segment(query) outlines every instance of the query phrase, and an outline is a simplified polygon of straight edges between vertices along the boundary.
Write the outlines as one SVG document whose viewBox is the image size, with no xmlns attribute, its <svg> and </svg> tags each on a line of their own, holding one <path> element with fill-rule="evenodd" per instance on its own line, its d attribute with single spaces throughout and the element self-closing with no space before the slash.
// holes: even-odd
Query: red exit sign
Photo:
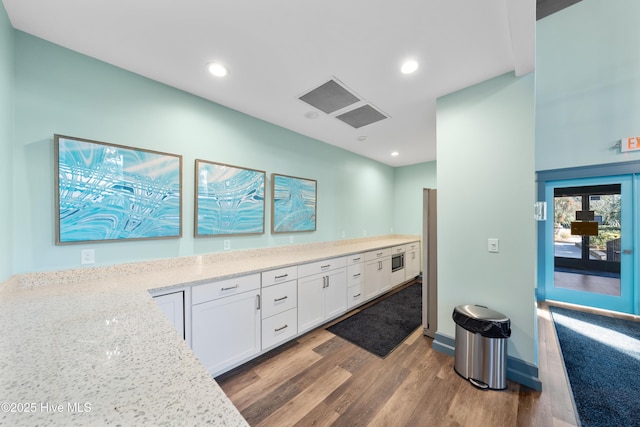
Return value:
<svg viewBox="0 0 640 427">
<path fill-rule="evenodd" d="M 623 152 L 640 150 L 640 137 L 630 137 L 628 138 L 623 138 L 621 141 L 621 151 Z"/>
</svg>

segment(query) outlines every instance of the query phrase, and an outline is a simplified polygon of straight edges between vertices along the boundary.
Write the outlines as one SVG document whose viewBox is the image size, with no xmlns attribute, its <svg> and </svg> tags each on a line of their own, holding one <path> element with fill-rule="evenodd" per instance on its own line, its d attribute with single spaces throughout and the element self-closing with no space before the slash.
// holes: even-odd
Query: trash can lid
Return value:
<svg viewBox="0 0 640 427">
<path fill-rule="evenodd" d="M 455 307 L 452 315 L 454 322 L 467 330 L 474 333 L 479 333 L 483 336 L 493 338 L 507 338 L 511 335 L 510 323 L 510 319 L 503 314 L 483 306 L 475 305 L 463 305 Z"/>
</svg>

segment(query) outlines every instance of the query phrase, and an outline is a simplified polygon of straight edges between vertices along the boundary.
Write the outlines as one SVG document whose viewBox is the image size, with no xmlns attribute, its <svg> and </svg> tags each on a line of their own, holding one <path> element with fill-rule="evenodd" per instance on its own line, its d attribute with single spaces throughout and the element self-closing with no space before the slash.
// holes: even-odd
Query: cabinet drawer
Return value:
<svg viewBox="0 0 640 427">
<path fill-rule="evenodd" d="M 303 277 L 325 272 L 337 269 L 346 266 L 346 257 L 339 257 L 311 263 L 298 266 L 298 277 Z"/>
<path fill-rule="evenodd" d="M 297 311 L 295 308 L 262 320 L 262 348 L 263 350 L 288 340 L 289 339 L 297 334 Z"/>
<path fill-rule="evenodd" d="M 346 257 L 347 259 L 347 265 L 351 265 L 361 263 L 364 261 L 364 255 L 363 253 L 359 253 L 357 254 L 353 254 Z"/>
<path fill-rule="evenodd" d="M 391 253 L 393 254 L 397 254 L 406 252 L 406 246 L 404 245 L 400 245 L 391 248 Z"/>
<path fill-rule="evenodd" d="M 391 255 L 391 248 L 383 248 L 373 251 L 372 251 L 365 253 L 365 261 L 369 261 L 381 258 L 388 257 Z"/>
<path fill-rule="evenodd" d="M 363 264 L 355 264 L 347 266 L 347 285 L 350 286 L 361 283 L 363 279 L 364 268 Z"/>
<path fill-rule="evenodd" d="M 192 289 L 192 303 L 193 305 L 241 293 L 260 288 L 260 274 L 252 274 L 254 275 L 242 276 L 218 281 L 201 285 L 195 286 Z"/>
<path fill-rule="evenodd" d="M 261 273 L 262 281 L 262 287 L 266 287 L 296 279 L 297 277 L 297 266 L 292 266 L 263 272 Z"/>
<path fill-rule="evenodd" d="M 264 319 L 296 307 L 297 305 L 297 280 L 293 280 L 284 283 L 268 287 L 262 289 L 262 318 Z"/>
<path fill-rule="evenodd" d="M 406 250 L 407 252 L 411 251 L 415 251 L 420 249 L 420 243 L 418 242 L 414 242 L 406 245 Z"/>
<path fill-rule="evenodd" d="M 354 286 L 350 286 L 347 290 L 347 305 L 349 309 L 359 305 L 365 301 L 365 296 L 361 284 L 359 284 Z"/>
</svg>

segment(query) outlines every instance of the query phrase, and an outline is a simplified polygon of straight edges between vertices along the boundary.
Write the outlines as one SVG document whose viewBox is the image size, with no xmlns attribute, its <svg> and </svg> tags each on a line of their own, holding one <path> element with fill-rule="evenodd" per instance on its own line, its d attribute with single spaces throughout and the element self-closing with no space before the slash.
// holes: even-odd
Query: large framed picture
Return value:
<svg viewBox="0 0 640 427">
<path fill-rule="evenodd" d="M 195 203 L 195 237 L 234 235 L 264 234 L 265 206 L 265 188 L 266 172 L 252 169 L 197 159 L 195 164 L 196 178 L 195 188 L 196 192 Z"/>
<path fill-rule="evenodd" d="M 56 244 L 69 244 L 85 242 L 99 242 L 147 239 L 180 238 L 182 234 L 182 156 L 55 134 L 54 139 L 55 177 L 55 212 Z"/>
<path fill-rule="evenodd" d="M 317 200 L 317 180 L 307 179 L 277 174 L 271 174 L 272 182 L 272 233 L 281 233 L 308 232 L 316 230 Z"/>
</svg>

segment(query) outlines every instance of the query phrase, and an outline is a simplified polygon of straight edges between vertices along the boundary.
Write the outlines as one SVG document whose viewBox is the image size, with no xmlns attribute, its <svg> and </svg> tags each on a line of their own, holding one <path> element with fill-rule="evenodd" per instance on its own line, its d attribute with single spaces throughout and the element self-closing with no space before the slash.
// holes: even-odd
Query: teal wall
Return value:
<svg viewBox="0 0 640 427">
<path fill-rule="evenodd" d="M 318 180 L 318 219 L 316 232 L 272 236 L 269 231 L 270 219 L 268 207 L 265 235 L 230 238 L 232 250 L 288 244 L 290 236 L 298 243 L 338 240 L 345 232 L 345 239 L 388 234 L 394 226 L 394 208 L 390 200 L 395 189 L 393 168 L 278 127 L 85 56 L 15 30 L 15 106 L 14 171 L 15 191 L 13 207 L 15 236 L 14 249 L 14 273 L 55 270 L 80 267 L 80 249 L 93 248 L 96 252 L 96 265 L 103 265 L 223 251 L 223 238 L 193 238 L 194 160 L 198 158 L 267 171 L 267 175 L 279 173 Z M 183 155 L 183 239 L 54 246 L 54 191 L 53 138 L 54 133 Z"/>
<path fill-rule="evenodd" d="M 398 234 L 409 234 L 422 235 L 422 223 L 423 193 L 423 188 L 436 188 L 436 161 L 413 165 L 395 168 L 394 203 L 395 208 L 394 221 L 394 232 Z"/>
<path fill-rule="evenodd" d="M 438 334 L 455 337 L 455 325 L 451 317 L 454 307 L 465 304 L 480 304 L 502 313 L 512 320 L 512 333 L 508 346 L 508 355 L 533 364 L 537 364 L 537 335 L 535 306 L 536 226 L 533 216 L 533 206 L 535 199 L 534 172 L 534 74 L 518 78 L 509 73 L 441 98 L 437 102 L 438 253 Z M 488 253 L 488 238 L 499 238 L 500 253 Z"/>
<path fill-rule="evenodd" d="M 0 204 L 0 283 L 12 274 L 13 220 L 12 208 L 13 192 L 13 147 L 12 143 L 13 131 L 13 44 L 14 32 L 7 16 L 4 6 L 0 2 L 0 184 L 0 200 L 3 200 Z"/>
<path fill-rule="evenodd" d="M 622 153 L 612 147 L 622 138 L 640 135 L 640 35 L 638 31 L 637 18 L 640 14 L 640 3 L 636 0 L 618 0 L 611 2 L 599 0 L 585 0 L 537 22 L 536 27 L 536 170 L 546 170 L 579 166 L 640 160 L 640 152 Z"/>
</svg>

